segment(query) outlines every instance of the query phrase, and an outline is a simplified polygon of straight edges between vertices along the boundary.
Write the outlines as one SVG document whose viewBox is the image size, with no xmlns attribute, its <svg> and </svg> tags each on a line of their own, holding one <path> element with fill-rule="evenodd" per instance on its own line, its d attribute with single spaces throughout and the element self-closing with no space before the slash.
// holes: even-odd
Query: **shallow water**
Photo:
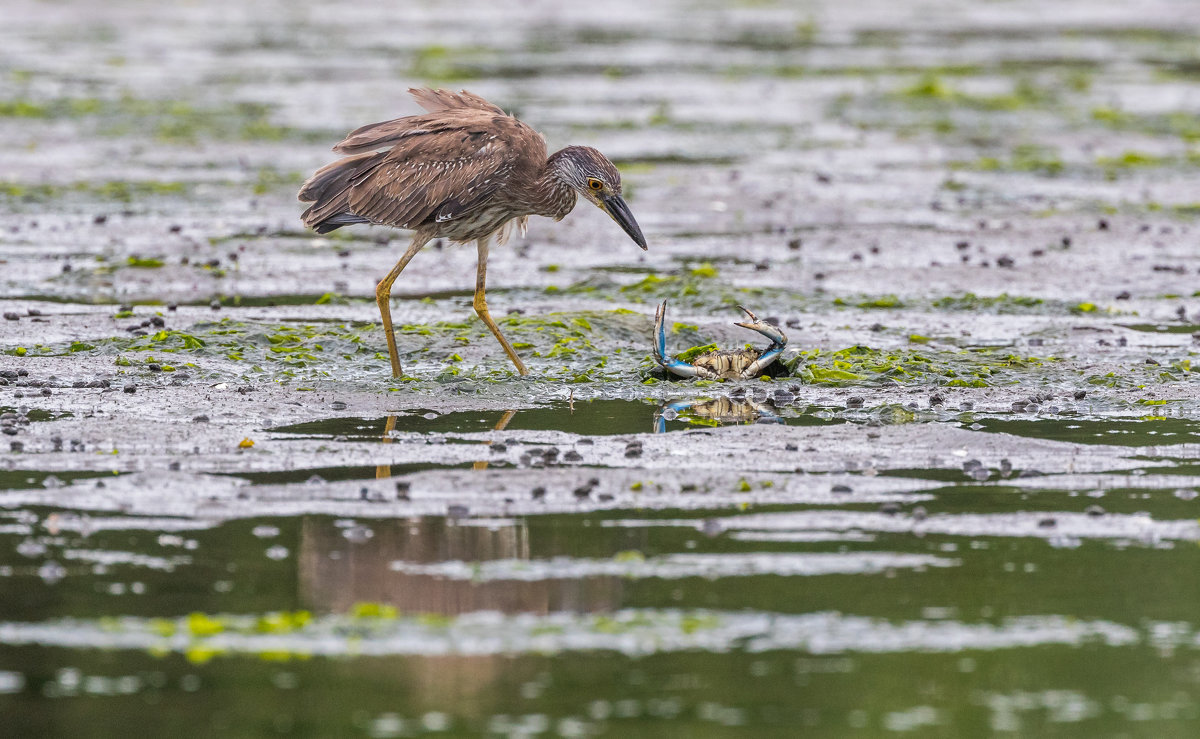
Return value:
<svg viewBox="0 0 1200 739">
<path fill-rule="evenodd" d="M 1057 735 L 1190 736 L 1200 731 L 1200 592 L 1192 584 L 1200 538 L 1195 217 L 1200 12 L 1193 2 L 710 3 L 489 5 L 405 3 L 315 6 L 41 3 L 19 0 L 0 32 L 0 539 L 0 712 L 13 736 L 104 736 L 128 733 L 263 736 Z M 393 310 L 406 378 L 392 381 L 372 289 L 406 243 L 404 233 L 355 227 L 322 238 L 301 231 L 294 191 L 346 130 L 414 111 L 403 90 L 416 83 L 469 88 L 516 112 L 559 145 L 593 144 L 620 164 L 627 198 L 651 244 L 643 254 L 603 215 L 586 208 L 491 253 L 489 306 L 533 373 L 518 378 L 470 307 L 475 250 L 434 244 L 395 283 Z M 766 343 L 735 325 L 741 304 L 783 327 L 790 341 L 773 379 L 709 383 L 670 379 L 649 359 L 655 306 L 669 300 L 667 350 Z"/>
</svg>

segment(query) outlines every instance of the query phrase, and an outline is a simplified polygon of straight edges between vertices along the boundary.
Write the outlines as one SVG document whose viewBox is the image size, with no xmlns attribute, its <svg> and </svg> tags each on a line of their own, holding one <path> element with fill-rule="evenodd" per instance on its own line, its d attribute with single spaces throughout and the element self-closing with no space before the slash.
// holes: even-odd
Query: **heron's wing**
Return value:
<svg viewBox="0 0 1200 739">
<path fill-rule="evenodd" d="M 429 221 L 446 221 L 468 215 L 503 187 L 514 170 L 542 143 L 541 136 L 511 117 L 483 114 L 484 122 L 477 119 L 465 125 L 448 125 L 399 138 L 377 166 L 355 178 L 350 189 L 349 202 L 352 212 L 378 223 L 414 229 Z"/>
<path fill-rule="evenodd" d="M 510 118 L 498 108 L 493 112 L 468 108 L 461 108 L 420 115 L 408 115 L 404 117 L 362 126 L 349 133 L 333 149 L 339 154 L 360 154 L 393 146 L 405 138 L 452 130 L 456 128 L 489 125 L 493 119 Z"/>
<path fill-rule="evenodd" d="M 420 106 L 431 113 L 450 109 L 467 108 L 480 110 L 499 115 L 506 115 L 502 109 L 479 96 L 464 90 L 457 93 L 443 89 L 417 88 L 410 88 L 409 92 Z"/>
</svg>

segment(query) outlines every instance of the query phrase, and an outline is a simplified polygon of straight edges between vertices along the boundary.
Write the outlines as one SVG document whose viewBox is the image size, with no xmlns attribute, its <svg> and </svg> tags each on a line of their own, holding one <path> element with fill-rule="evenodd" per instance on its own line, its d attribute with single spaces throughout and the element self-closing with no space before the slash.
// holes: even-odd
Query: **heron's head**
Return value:
<svg viewBox="0 0 1200 739">
<path fill-rule="evenodd" d="M 582 146 L 570 146 L 556 153 L 551 162 L 559 178 L 592 203 L 608 214 L 644 251 L 648 246 L 639 226 L 622 196 L 621 176 L 614 164 L 606 157 L 594 148 Z"/>
</svg>

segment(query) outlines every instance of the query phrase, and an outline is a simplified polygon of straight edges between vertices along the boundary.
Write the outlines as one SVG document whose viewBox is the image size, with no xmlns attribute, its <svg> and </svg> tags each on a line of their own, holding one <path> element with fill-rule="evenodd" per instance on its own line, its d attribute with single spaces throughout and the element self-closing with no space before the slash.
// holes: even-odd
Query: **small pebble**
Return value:
<svg viewBox="0 0 1200 739">
<path fill-rule="evenodd" d="M 132 383 L 128 383 L 123 386 L 123 391 L 128 394 L 134 394 L 137 388 L 136 384 Z"/>
</svg>

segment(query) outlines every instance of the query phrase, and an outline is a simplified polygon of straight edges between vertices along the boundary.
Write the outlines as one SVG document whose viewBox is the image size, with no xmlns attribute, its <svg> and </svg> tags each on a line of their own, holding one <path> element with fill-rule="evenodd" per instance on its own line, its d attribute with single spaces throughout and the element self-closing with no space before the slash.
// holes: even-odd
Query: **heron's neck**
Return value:
<svg viewBox="0 0 1200 739">
<path fill-rule="evenodd" d="M 571 166 L 571 161 L 564 155 L 565 149 L 556 152 L 548 158 L 537 180 L 533 195 L 533 200 L 537 208 L 534 214 L 561 219 L 571 211 L 577 202 L 576 192 L 570 184 L 567 168 Z"/>
</svg>

